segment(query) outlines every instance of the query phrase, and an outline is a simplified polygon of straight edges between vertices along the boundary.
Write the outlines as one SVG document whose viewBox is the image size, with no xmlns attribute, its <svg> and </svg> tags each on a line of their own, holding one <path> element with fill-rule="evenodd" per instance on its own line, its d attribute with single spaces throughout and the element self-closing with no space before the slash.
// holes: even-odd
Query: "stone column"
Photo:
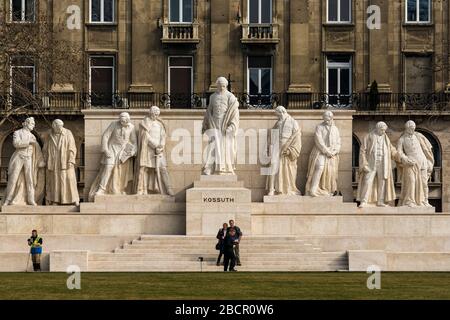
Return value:
<svg viewBox="0 0 450 320">
<path fill-rule="evenodd" d="M 129 88 L 129 92 L 140 92 L 145 93 L 154 91 L 152 82 L 153 78 L 160 79 L 164 79 L 164 75 L 161 66 L 165 65 L 163 56 L 158 56 L 157 50 L 152 50 L 152 48 L 159 49 L 161 45 L 160 42 L 160 31 L 158 28 L 155 16 L 156 14 L 161 15 L 161 4 L 156 1 L 131 0 L 131 21 L 132 25 L 131 32 L 131 84 Z M 156 88 L 163 93 L 164 88 Z"/>
<path fill-rule="evenodd" d="M 368 50 L 369 54 L 369 82 L 368 87 L 375 79 L 378 84 L 378 89 L 380 93 L 391 93 L 391 87 L 390 80 L 391 72 L 389 72 L 391 63 L 389 62 L 392 58 L 389 54 L 390 50 L 389 43 L 391 28 L 389 25 L 390 6 L 392 2 L 381 0 L 371 0 L 368 4 L 378 6 L 381 10 L 381 29 L 368 30 L 369 38 L 369 46 Z"/>
<path fill-rule="evenodd" d="M 310 69 L 310 58 L 309 54 L 310 48 L 309 43 L 310 39 L 310 19 L 318 19 L 314 14 L 310 15 L 311 6 L 315 6 L 310 0 L 297 0 L 295 1 L 290 1 L 290 82 L 288 92 L 293 93 L 308 93 L 312 91 L 312 85 L 309 71 Z M 319 41 L 320 37 L 319 35 L 313 34 L 312 36 Z"/>
</svg>

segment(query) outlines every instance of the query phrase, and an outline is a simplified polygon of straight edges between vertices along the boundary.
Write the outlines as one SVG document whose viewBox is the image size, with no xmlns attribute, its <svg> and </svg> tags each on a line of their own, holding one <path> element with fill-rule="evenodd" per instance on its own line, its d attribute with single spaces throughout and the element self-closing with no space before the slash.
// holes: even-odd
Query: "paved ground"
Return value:
<svg viewBox="0 0 450 320">
<path fill-rule="evenodd" d="M 68 290 L 66 284 L 68 275 L 61 273 L 0 273 L 0 299 L 34 299 L 38 297 L 44 299 L 450 299 L 450 273 L 381 273 L 381 290 L 367 290 L 366 282 L 369 275 L 365 273 L 336 272 L 332 273 L 241 273 L 236 273 L 81 273 L 81 290 Z"/>
</svg>

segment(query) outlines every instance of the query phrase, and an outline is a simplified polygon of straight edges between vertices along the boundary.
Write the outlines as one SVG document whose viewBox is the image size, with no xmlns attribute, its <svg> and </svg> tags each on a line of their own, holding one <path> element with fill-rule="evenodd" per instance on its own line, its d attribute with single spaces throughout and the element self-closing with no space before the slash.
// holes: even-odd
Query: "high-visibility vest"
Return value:
<svg viewBox="0 0 450 320">
<path fill-rule="evenodd" d="M 42 237 L 37 236 L 39 237 L 36 237 L 31 246 L 33 248 L 37 248 L 41 246 L 39 242 L 41 238 Z"/>
</svg>

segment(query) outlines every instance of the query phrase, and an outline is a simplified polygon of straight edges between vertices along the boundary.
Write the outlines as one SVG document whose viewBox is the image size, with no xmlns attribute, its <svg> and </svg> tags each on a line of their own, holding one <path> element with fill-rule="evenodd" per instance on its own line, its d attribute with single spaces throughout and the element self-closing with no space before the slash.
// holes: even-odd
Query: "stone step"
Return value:
<svg viewBox="0 0 450 320">
<path fill-rule="evenodd" d="M 202 248 L 215 248 L 217 242 L 212 242 L 201 244 L 191 244 L 187 243 L 171 244 L 157 244 L 142 242 L 134 242 L 131 244 L 126 243 L 122 246 L 125 248 L 129 247 L 144 248 L 166 248 L 170 249 L 183 248 L 187 249 L 195 247 L 199 249 Z M 300 242 L 300 243 L 295 242 L 269 243 L 265 244 L 261 243 L 252 244 L 245 242 L 241 242 L 240 247 L 244 249 L 246 248 L 251 249 L 257 249 L 261 248 L 270 250 L 271 249 L 296 248 L 309 247 L 313 246 L 310 244 Z"/>
<path fill-rule="evenodd" d="M 153 254 L 123 253 L 91 253 L 89 256 L 89 260 L 96 261 L 130 261 L 145 260 L 166 261 L 170 260 L 177 261 L 197 261 L 199 254 L 167 254 L 163 253 Z M 277 261 L 290 261 L 301 262 L 305 259 L 309 260 L 310 259 L 320 260 L 339 259 L 345 261 L 347 258 L 344 253 L 299 253 L 295 254 L 289 253 L 282 253 L 278 254 L 248 254 L 240 256 L 242 261 L 268 261 L 272 260 Z M 201 255 L 205 260 L 212 261 L 216 261 L 218 254 L 208 254 L 206 255 Z"/>
<path fill-rule="evenodd" d="M 190 254 L 204 255 L 209 254 L 218 254 L 218 251 L 213 249 L 205 250 L 200 250 L 197 248 L 193 248 L 191 249 L 171 249 L 170 252 L 172 254 L 181 254 L 185 253 Z M 149 249 L 135 248 L 131 247 L 129 248 L 120 248 L 113 251 L 116 253 L 126 252 L 131 253 L 155 253 L 168 252 L 168 250 Z M 294 247 L 290 249 L 280 249 L 275 252 L 282 253 L 314 253 L 321 252 L 312 248 L 310 249 L 299 248 L 295 249 Z M 254 249 L 240 249 L 241 254 L 243 255 L 251 252 L 256 253 L 265 253 L 268 251 L 263 249 L 258 250 Z"/>
<path fill-rule="evenodd" d="M 193 236 L 175 235 L 171 236 L 163 235 L 160 236 L 156 235 L 142 235 L 139 239 L 143 241 L 162 241 L 166 242 L 171 241 L 206 241 L 217 240 L 215 236 Z M 250 236 L 244 236 L 243 241 L 264 241 L 268 240 L 275 241 L 285 241 L 302 240 L 301 238 L 294 236 L 258 236 L 252 235 Z"/>
<path fill-rule="evenodd" d="M 199 262 L 186 265 L 175 266 L 171 265 L 167 266 L 159 266 L 143 265 L 139 264 L 135 265 L 116 265 L 108 263 L 98 262 L 93 262 L 89 264 L 89 270 L 92 272 L 98 271 L 107 272 L 199 272 L 201 269 L 205 272 L 223 272 L 223 266 L 210 266 L 203 264 L 201 268 Z M 348 265 L 342 264 L 322 264 L 300 265 L 291 266 L 269 265 L 247 266 L 238 266 L 235 268 L 241 272 L 269 272 L 298 271 L 329 271 L 348 270 Z"/>
</svg>

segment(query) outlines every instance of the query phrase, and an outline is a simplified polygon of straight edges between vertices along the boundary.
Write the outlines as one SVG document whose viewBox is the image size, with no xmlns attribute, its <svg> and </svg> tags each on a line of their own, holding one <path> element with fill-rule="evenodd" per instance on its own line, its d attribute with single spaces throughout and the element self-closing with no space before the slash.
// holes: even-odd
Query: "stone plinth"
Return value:
<svg viewBox="0 0 450 320">
<path fill-rule="evenodd" d="M 2 214 L 13 214 L 18 215 L 22 214 L 26 215 L 39 214 L 59 214 L 72 213 L 79 212 L 79 207 L 75 206 L 38 206 L 16 205 L 9 206 L 2 206 L 1 209 Z"/>
<path fill-rule="evenodd" d="M 215 235 L 224 222 L 234 219 L 237 225 L 242 229 L 243 233 L 247 235 L 251 233 L 251 212 L 252 208 L 251 201 L 251 191 L 243 187 L 243 182 L 237 180 L 237 176 L 229 175 L 214 175 L 210 176 L 201 176 L 200 181 L 195 181 L 193 188 L 187 190 L 186 199 L 186 235 Z"/>
<path fill-rule="evenodd" d="M 363 208 L 358 208 L 356 203 L 351 203 L 343 202 L 343 196 L 325 197 L 295 196 L 293 195 L 288 196 L 284 195 L 277 195 L 273 196 L 264 196 L 264 203 L 253 203 L 253 214 L 271 214 L 276 215 L 280 214 L 323 215 L 355 214 L 368 215 L 423 215 L 435 213 L 435 207 L 417 207 L 411 208 L 406 206 L 394 207 L 388 206 L 384 207 L 370 206 Z"/>
<path fill-rule="evenodd" d="M 159 214 L 167 214 L 184 212 L 185 208 L 185 203 L 176 203 L 174 197 L 163 195 L 155 194 L 153 195 L 110 195 L 96 196 L 94 203 L 80 203 L 80 212 L 83 214 Z"/>
<path fill-rule="evenodd" d="M 50 272 L 67 272 L 69 266 L 75 266 L 79 267 L 80 271 L 83 272 L 88 271 L 88 256 L 89 252 L 84 250 L 68 250 L 64 251 L 52 251 L 50 254 Z"/>
</svg>

